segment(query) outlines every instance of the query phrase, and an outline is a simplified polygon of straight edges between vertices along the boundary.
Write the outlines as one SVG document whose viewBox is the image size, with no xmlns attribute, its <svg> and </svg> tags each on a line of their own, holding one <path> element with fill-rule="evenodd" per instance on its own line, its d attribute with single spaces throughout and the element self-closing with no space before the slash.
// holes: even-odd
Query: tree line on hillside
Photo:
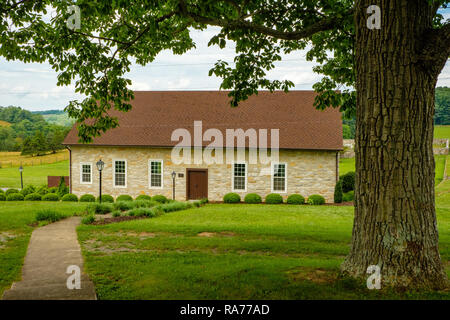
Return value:
<svg viewBox="0 0 450 320">
<path fill-rule="evenodd" d="M 0 120 L 7 122 L 11 125 L 7 126 L 0 126 L 0 151 L 20 151 L 24 154 L 31 155 L 41 155 L 50 152 L 55 152 L 64 148 L 61 144 L 71 127 L 62 126 L 48 123 L 41 114 L 31 112 L 15 106 L 8 107 L 0 107 Z"/>
<path fill-rule="evenodd" d="M 450 125 L 450 87 L 437 87 L 435 94 L 435 106 L 434 125 Z M 355 135 L 356 119 L 355 117 L 348 119 L 343 118 L 343 139 L 354 139 Z"/>
</svg>

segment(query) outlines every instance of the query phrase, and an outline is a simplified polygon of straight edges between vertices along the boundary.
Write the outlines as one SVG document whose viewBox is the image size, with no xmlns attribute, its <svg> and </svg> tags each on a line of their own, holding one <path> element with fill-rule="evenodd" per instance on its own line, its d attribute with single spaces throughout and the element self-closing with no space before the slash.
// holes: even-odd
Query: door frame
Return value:
<svg viewBox="0 0 450 320">
<path fill-rule="evenodd" d="M 186 200 L 191 200 L 189 199 L 190 187 L 190 177 L 189 173 L 192 172 L 205 172 L 206 174 L 206 198 L 208 198 L 208 191 L 209 187 L 208 178 L 208 169 L 198 168 L 186 168 Z"/>
</svg>

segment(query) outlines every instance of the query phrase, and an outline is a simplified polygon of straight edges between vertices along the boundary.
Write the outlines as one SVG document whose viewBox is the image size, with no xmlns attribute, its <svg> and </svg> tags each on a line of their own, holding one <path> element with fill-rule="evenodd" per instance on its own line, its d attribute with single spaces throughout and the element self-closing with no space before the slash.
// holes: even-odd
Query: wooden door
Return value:
<svg viewBox="0 0 450 320">
<path fill-rule="evenodd" d="M 208 173 L 207 169 L 187 169 L 187 200 L 194 199 L 200 199 L 208 197 Z"/>
</svg>

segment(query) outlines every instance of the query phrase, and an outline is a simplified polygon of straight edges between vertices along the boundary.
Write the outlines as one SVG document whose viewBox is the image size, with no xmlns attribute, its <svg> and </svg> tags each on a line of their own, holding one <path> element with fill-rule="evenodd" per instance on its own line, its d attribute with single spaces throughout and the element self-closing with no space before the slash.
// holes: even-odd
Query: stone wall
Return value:
<svg viewBox="0 0 450 320">
<path fill-rule="evenodd" d="M 105 166 L 102 177 L 102 194 L 109 194 L 115 197 L 122 194 L 128 194 L 135 197 L 141 194 L 155 195 L 160 193 L 172 199 L 172 171 L 183 173 L 185 177 L 176 177 L 176 200 L 186 200 L 186 168 L 208 168 L 208 198 L 212 201 L 222 201 L 224 195 L 232 190 L 232 173 L 231 164 L 175 165 L 171 159 L 171 148 L 121 147 L 72 146 L 72 169 L 71 174 L 72 192 L 78 196 L 88 193 L 98 196 L 99 184 L 99 175 L 95 164 L 100 158 L 105 162 Z M 312 194 L 320 194 L 324 196 L 327 202 L 333 202 L 334 187 L 336 182 L 336 152 L 329 151 L 280 150 L 279 158 L 281 162 L 287 163 L 287 192 L 282 194 L 285 199 L 289 194 L 298 193 L 306 197 Z M 271 190 L 271 174 L 270 165 L 249 164 L 247 191 L 240 193 L 242 198 L 248 193 L 257 193 L 264 198 Z M 163 189 L 149 189 L 149 159 L 163 160 Z M 127 160 L 127 187 L 113 187 L 113 160 Z M 80 173 L 80 163 L 92 163 L 93 175 L 93 180 L 91 184 L 81 184 Z"/>
</svg>

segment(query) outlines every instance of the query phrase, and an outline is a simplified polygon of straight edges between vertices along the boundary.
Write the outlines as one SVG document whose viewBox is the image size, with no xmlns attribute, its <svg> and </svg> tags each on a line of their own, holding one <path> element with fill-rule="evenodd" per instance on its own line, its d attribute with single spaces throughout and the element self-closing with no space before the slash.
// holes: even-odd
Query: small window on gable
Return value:
<svg viewBox="0 0 450 320">
<path fill-rule="evenodd" d="M 246 191 L 247 177 L 246 163 L 234 163 L 233 166 L 233 190 L 236 191 Z"/>
<path fill-rule="evenodd" d="M 127 168 L 126 161 L 124 160 L 115 160 L 114 163 L 114 186 L 119 187 L 126 187 L 126 172 Z"/>
<path fill-rule="evenodd" d="M 162 160 L 150 160 L 150 188 L 162 188 L 163 186 L 163 164 Z"/>
<path fill-rule="evenodd" d="M 272 181 L 272 188 L 273 192 L 286 192 L 287 179 L 286 170 L 286 165 L 285 163 L 282 163 L 278 164 L 273 164 Z"/>
<path fill-rule="evenodd" d="M 81 164 L 81 183 L 92 183 L 92 165 L 90 164 Z"/>
</svg>

